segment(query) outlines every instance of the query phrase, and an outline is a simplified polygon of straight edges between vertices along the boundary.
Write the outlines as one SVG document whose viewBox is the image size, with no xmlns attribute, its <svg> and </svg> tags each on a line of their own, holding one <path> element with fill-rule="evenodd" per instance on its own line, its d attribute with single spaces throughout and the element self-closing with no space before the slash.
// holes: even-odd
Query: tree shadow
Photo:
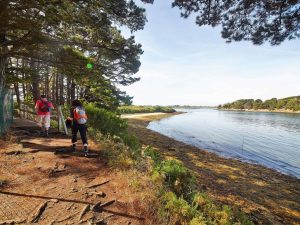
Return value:
<svg viewBox="0 0 300 225">
<path fill-rule="evenodd" d="M 25 194 L 12 192 L 2 191 L 0 189 L 0 194 L 10 195 L 15 196 L 28 198 L 32 198 L 48 200 L 57 200 L 62 202 L 73 203 L 88 205 L 95 206 L 100 203 L 96 202 L 97 203 L 92 202 L 84 201 L 73 199 L 60 198 L 47 196 L 35 195 Z M 110 204 L 103 204 L 103 206 L 96 207 L 98 208 L 92 211 L 97 212 L 106 212 L 119 216 L 134 219 L 143 221 L 146 219 L 145 218 L 133 215 L 127 213 L 119 212 L 109 209 L 105 209 L 105 207 L 107 207 L 111 206 L 114 202 L 115 201 L 111 201 L 111 203 L 107 202 Z"/>
</svg>

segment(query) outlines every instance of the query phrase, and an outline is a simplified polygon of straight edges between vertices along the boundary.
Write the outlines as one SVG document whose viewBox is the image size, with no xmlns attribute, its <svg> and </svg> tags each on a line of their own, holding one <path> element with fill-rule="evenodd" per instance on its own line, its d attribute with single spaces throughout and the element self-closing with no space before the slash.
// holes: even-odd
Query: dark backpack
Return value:
<svg viewBox="0 0 300 225">
<path fill-rule="evenodd" d="M 49 102 L 43 102 L 43 104 L 40 108 L 40 111 L 43 112 L 50 112 Z"/>
</svg>

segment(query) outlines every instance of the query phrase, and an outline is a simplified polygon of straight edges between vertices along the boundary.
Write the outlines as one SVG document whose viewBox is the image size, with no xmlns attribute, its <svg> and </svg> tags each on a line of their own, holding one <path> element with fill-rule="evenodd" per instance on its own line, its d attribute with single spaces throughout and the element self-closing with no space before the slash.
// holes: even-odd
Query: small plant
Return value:
<svg viewBox="0 0 300 225">
<path fill-rule="evenodd" d="M 143 151 L 144 156 L 148 156 L 149 157 L 153 160 L 154 164 L 155 167 L 159 166 L 161 164 L 162 160 L 162 158 L 160 154 L 157 149 L 152 148 L 151 146 L 147 146 Z"/>
<path fill-rule="evenodd" d="M 178 196 L 184 195 L 182 196 L 186 199 L 189 199 L 189 197 L 193 192 L 195 189 L 196 184 L 196 180 L 195 178 L 189 170 L 176 160 L 169 160 L 167 161 L 163 161 L 160 168 L 159 169 L 165 180 L 166 186 Z"/>
<path fill-rule="evenodd" d="M 160 210 L 161 214 L 161 217 L 166 218 L 168 224 L 187 224 L 195 217 L 199 215 L 199 214 L 196 208 L 191 206 L 188 202 L 181 197 L 177 197 L 174 192 L 167 192 L 162 196 L 161 200 L 162 200 L 163 209 Z"/>
</svg>

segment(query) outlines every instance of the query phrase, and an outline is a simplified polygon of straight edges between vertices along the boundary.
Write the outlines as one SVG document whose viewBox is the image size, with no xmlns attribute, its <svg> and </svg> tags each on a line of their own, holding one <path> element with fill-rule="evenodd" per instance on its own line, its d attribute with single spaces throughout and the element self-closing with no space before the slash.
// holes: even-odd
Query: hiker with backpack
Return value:
<svg viewBox="0 0 300 225">
<path fill-rule="evenodd" d="M 79 100 L 75 100 L 72 102 L 72 106 L 70 112 L 70 116 L 67 120 L 68 122 L 72 121 L 71 127 L 72 129 L 72 144 L 71 149 L 72 151 L 76 151 L 77 139 L 77 135 L 78 131 L 79 131 L 83 145 L 83 148 L 85 156 L 88 156 L 88 149 L 87 130 L 87 124 L 86 126 L 87 120 L 87 116 L 84 108 L 82 104 Z"/>
<path fill-rule="evenodd" d="M 50 120 L 51 114 L 51 110 L 54 109 L 53 104 L 49 101 L 47 99 L 45 95 L 41 95 L 39 100 L 37 100 L 35 107 L 35 109 L 37 113 L 37 121 L 38 125 L 41 129 L 43 135 L 44 133 L 47 138 L 49 136 Z"/>
</svg>

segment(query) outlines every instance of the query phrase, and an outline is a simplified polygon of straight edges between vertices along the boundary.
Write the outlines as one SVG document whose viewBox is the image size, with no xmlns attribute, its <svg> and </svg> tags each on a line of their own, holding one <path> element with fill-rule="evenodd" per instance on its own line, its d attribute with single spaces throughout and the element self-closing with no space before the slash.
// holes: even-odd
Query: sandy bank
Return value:
<svg viewBox="0 0 300 225">
<path fill-rule="evenodd" d="M 199 187 L 200 188 L 209 192 L 212 197 L 218 201 L 234 206 L 238 206 L 248 213 L 253 220 L 259 224 L 300 224 L 300 180 L 280 173 L 274 170 L 258 165 L 251 164 L 232 159 L 225 159 L 213 153 L 203 150 L 197 148 L 172 139 L 146 128 L 150 121 L 174 115 L 175 114 L 161 114 L 151 115 L 146 115 L 140 116 L 133 118 L 128 118 L 129 124 L 129 131 L 137 136 L 141 143 L 152 146 L 159 149 L 166 158 L 174 158 L 180 160 L 190 169 L 195 172 Z"/>
</svg>

